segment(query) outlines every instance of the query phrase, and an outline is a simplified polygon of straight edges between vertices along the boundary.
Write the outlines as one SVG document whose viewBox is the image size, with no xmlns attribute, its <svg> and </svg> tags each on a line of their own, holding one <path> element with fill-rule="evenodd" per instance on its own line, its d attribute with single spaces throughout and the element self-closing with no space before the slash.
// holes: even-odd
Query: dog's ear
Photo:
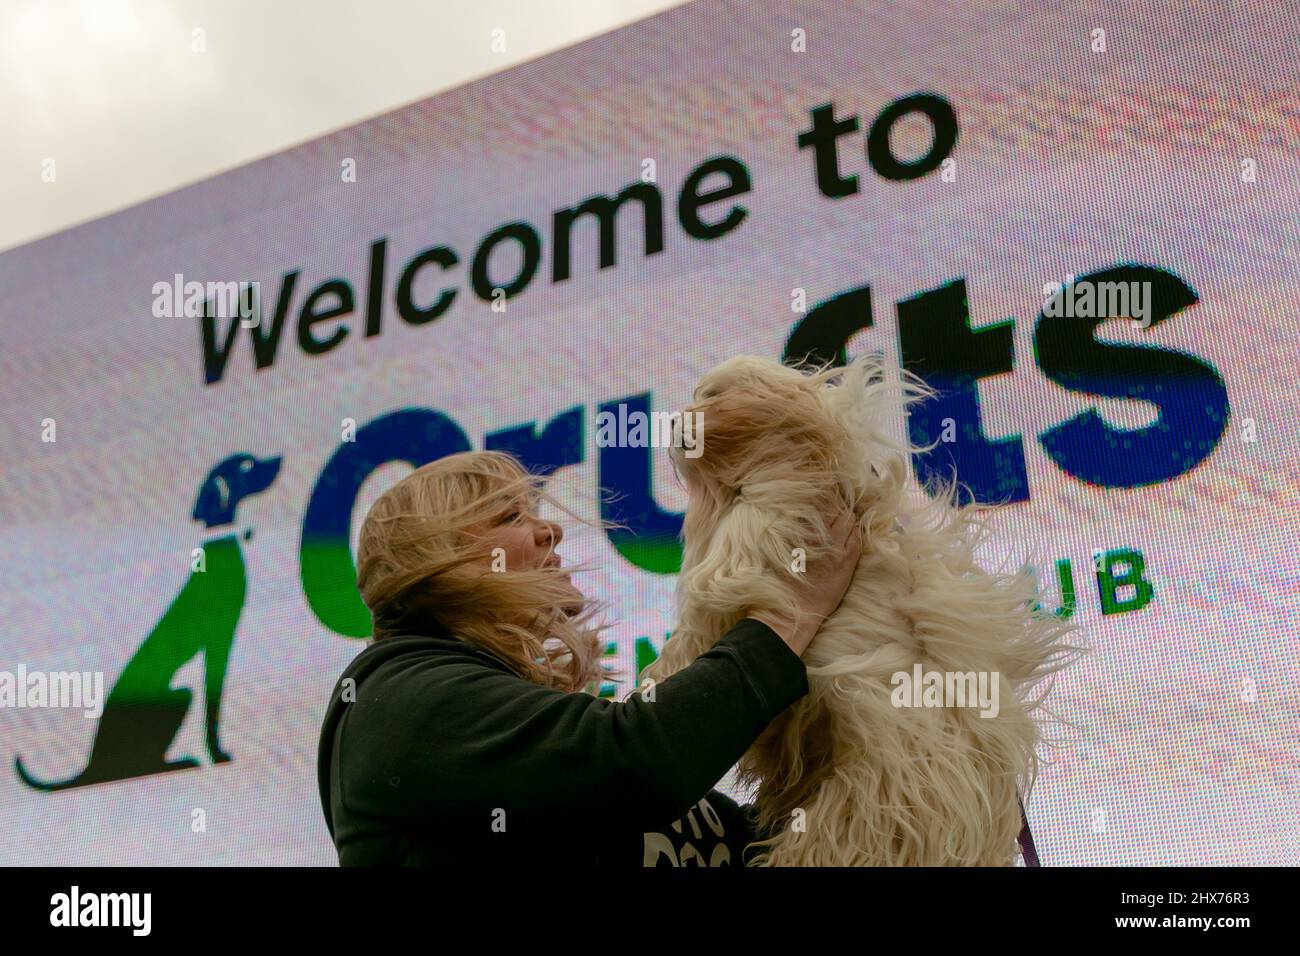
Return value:
<svg viewBox="0 0 1300 956">
<path fill-rule="evenodd" d="M 765 476 L 788 477 L 793 469 L 810 481 L 834 475 L 836 451 L 843 439 L 842 429 L 815 386 L 804 374 L 769 360 L 745 358 L 730 360 L 703 378 L 693 401 L 683 413 L 683 419 L 695 424 L 697 446 L 688 453 L 683 446 L 673 448 L 672 460 L 688 483 L 725 495 L 736 495 L 746 483 L 762 481 Z"/>
</svg>

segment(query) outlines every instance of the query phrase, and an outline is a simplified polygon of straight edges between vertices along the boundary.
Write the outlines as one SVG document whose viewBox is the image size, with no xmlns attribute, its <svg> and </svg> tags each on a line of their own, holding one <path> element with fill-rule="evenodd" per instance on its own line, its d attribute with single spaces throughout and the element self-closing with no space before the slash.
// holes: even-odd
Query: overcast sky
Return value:
<svg viewBox="0 0 1300 956">
<path fill-rule="evenodd" d="M 681 0 L 23 0 L 0 0 L 0 209 L 0 249 L 6 249 L 129 206 L 364 119 L 681 4 Z M 492 52 L 492 30 L 504 30 L 505 52 Z"/>
</svg>

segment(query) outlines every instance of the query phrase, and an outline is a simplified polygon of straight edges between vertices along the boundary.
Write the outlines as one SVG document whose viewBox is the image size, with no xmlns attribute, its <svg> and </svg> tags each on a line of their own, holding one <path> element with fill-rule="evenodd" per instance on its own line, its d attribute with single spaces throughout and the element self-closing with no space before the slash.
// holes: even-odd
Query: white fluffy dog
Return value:
<svg viewBox="0 0 1300 956">
<path fill-rule="evenodd" d="M 905 371 L 897 384 L 887 383 L 879 357 L 864 356 L 842 369 L 799 370 L 753 356 L 729 359 L 703 377 L 688 408 L 705 427 L 698 458 L 675 446 L 672 461 L 691 493 L 683 527 L 684 555 L 678 586 L 678 627 L 646 674 L 661 681 L 711 647 L 750 607 L 791 607 L 798 571 L 828 553 L 827 524 L 840 502 L 851 504 L 864 532 L 864 547 L 850 590 L 804 654 L 811 691 L 772 723 L 740 761 L 741 782 L 757 787 L 760 865 L 1014 865 L 1022 820 L 1017 796 L 1030 786 L 1038 768 L 1043 702 L 1038 682 L 1067 664 L 1078 649 L 1064 640 L 1076 628 L 1039 606 L 1039 584 L 1023 565 L 1013 574 L 987 573 L 973 559 L 988 530 L 978 505 L 959 505 L 951 482 L 931 498 L 911 481 L 908 455 L 922 449 L 890 439 L 885 423 L 902 421 L 908 405 L 934 393 Z M 927 692 L 931 706 L 919 706 L 898 675 L 916 676 L 916 666 L 952 687 L 981 673 L 996 692 L 996 714 L 967 697 L 963 705 Z"/>
</svg>

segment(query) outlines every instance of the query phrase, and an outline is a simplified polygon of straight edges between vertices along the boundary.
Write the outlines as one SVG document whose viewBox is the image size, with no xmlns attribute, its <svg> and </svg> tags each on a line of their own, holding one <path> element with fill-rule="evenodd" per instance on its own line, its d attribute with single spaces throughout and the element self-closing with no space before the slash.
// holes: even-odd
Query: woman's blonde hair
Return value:
<svg viewBox="0 0 1300 956">
<path fill-rule="evenodd" d="M 363 521 L 357 553 L 357 587 L 373 618 L 373 639 L 382 640 L 400 633 L 428 633 L 431 622 L 442 625 L 455 636 L 481 648 L 511 666 L 520 677 L 545 686 L 576 692 L 600 676 L 601 630 L 591 619 L 602 607 L 598 602 L 583 598 L 578 602 L 562 571 L 555 568 L 509 569 L 507 573 L 493 573 L 491 547 L 474 540 L 473 526 L 507 513 L 525 498 L 530 506 L 543 499 L 583 524 L 601 524 L 576 515 L 543 489 L 544 477 L 529 473 L 511 454 L 493 451 L 472 451 L 447 456 L 424 465 L 381 494 Z"/>
</svg>

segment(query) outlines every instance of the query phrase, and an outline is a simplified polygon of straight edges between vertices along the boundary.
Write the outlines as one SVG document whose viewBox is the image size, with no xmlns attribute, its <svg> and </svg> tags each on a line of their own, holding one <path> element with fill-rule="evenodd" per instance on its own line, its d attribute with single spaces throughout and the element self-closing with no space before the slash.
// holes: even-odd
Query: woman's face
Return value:
<svg viewBox="0 0 1300 956">
<path fill-rule="evenodd" d="M 485 521 L 469 529 L 469 533 L 481 544 L 491 549 L 494 568 L 500 570 L 499 559 L 504 558 L 504 571 L 548 567 L 561 568 L 561 559 L 554 551 L 564 536 L 560 525 L 541 519 L 537 512 L 536 499 L 520 498 L 516 502 Z M 572 582 L 569 573 L 565 571 L 564 576 L 574 594 L 574 601 L 562 609 L 572 616 L 581 613 L 585 598 Z"/>
<path fill-rule="evenodd" d="M 504 558 L 505 570 L 529 569 L 548 566 L 561 567 L 561 560 L 555 549 L 563 538 L 563 530 L 558 524 L 544 520 L 537 513 L 536 499 L 521 498 L 493 516 L 469 530 L 476 540 L 493 551 L 493 560 Z"/>
</svg>

